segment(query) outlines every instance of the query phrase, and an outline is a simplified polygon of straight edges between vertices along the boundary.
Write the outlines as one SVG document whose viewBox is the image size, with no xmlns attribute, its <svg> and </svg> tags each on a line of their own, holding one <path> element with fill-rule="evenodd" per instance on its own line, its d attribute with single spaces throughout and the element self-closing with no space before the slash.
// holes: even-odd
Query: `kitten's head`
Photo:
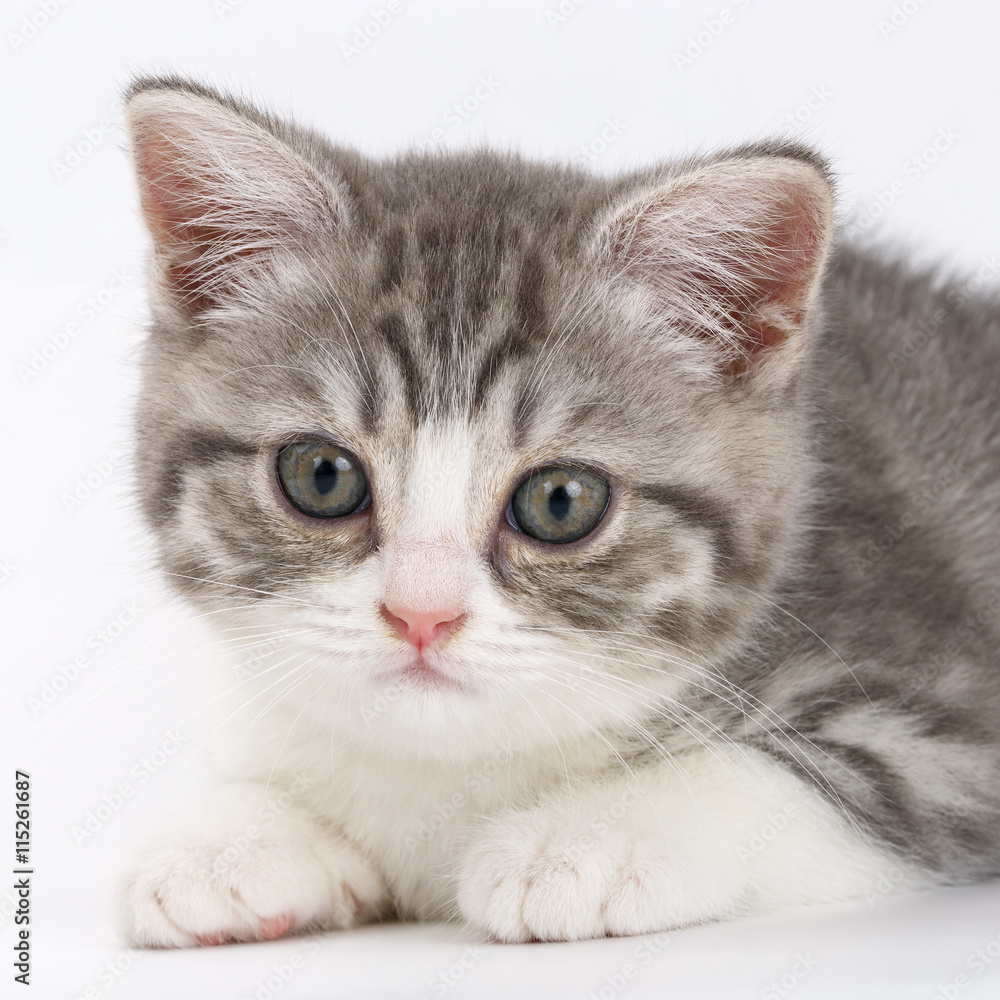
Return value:
<svg viewBox="0 0 1000 1000">
<path fill-rule="evenodd" d="M 475 737 L 524 743 L 628 720 L 687 680 L 703 681 L 722 655 L 742 641 L 781 563 L 800 485 L 803 360 L 830 228 L 831 194 L 821 165 L 800 148 L 758 146 L 610 180 L 488 152 L 371 161 L 224 96 L 178 80 L 147 80 L 130 91 L 127 115 L 145 217 L 154 241 L 151 332 L 139 418 L 141 499 L 171 579 L 194 603 L 234 634 L 271 642 L 259 684 L 307 706 L 311 716 L 373 727 L 423 753 L 454 752 Z"/>
</svg>

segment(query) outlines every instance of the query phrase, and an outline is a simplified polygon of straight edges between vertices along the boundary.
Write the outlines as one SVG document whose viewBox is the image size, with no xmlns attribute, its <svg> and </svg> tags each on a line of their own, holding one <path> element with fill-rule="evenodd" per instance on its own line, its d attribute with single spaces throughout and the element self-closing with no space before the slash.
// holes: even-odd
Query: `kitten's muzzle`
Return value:
<svg viewBox="0 0 1000 1000">
<path fill-rule="evenodd" d="M 381 615 L 400 637 L 413 646 L 420 652 L 429 647 L 441 643 L 461 628 L 468 615 L 457 609 L 420 610 L 397 606 L 390 608 L 384 603 L 380 608 Z"/>
</svg>

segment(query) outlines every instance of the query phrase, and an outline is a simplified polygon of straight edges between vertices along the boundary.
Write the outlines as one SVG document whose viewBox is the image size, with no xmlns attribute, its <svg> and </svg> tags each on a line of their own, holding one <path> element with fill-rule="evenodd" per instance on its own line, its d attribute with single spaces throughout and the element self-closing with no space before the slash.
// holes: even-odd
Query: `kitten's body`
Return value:
<svg viewBox="0 0 1000 1000">
<path fill-rule="evenodd" d="M 156 314 L 140 421 L 143 501 L 176 584 L 237 638 L 223 770 L 230 783 L 205 812 L 146 851 L 122 887 L 123 926 L 131 939 L 152 945 L 273 936 L 297 925 L 343 926 L 393 911 L 422 918 L 461 916 L 505 940 L 632 933 L 905 885 L 967 880 L 1000 872 L 1000 671 L 997 667 L 1000 550 L 995 541 L 1000 446 L 991 375 L 1000 359 L 998 305 L 839 248 L 817 293 L 830 212 L 820 167 L 801 149 L 759 147 L 612 181 L 490 154 L 408 158 L 378 166 L 192 86 L 170 81 L 137 87 L 130 106 L 145 207 L 158 245 Z M 502 518 L 506 499 L 528 469 L 561 462 L 592 464 L 612 483 L 612 504 L 592 534 L 559 546 L 516 535 Z M 284 507 L 273 475 L 275 446 L 309 435 L 330 435 L 366 462 L 373 501 L 367 513 L 320 524 Z M 379 609 L 454 606 L 468 613 L 449 641 L 414 659 Z"/>
</svg>

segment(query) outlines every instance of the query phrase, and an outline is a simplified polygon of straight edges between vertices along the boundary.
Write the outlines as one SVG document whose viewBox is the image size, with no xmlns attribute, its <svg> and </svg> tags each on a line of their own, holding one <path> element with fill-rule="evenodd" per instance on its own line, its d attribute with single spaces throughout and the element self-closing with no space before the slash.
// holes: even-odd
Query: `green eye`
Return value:
<svg viewBox="0 0 1000 1000">
<path fill-rule="evenodd" d="M 329 442 L 307 441 L 293 443 L 281 449 L 277 459 L 277 474 L 284 494 L 297 509 L 311 516 L 323 518 L 341 517 L 356 511 L 368 497 L 367 480 L 356 458 L 343 449 Z"/>
<path fill-rule="evenodd" d="M 559 543 L 572 541 L 585 535 L 601 520 L 610 500 L 610 487 L 608 483 L 592 473 L 579 469 L 551 467 L 536 472 L 523 481 L 514 494 L 511 504 L 511 513 L 516 524 L 524 533 L 543 541 Z"/>
</svg>

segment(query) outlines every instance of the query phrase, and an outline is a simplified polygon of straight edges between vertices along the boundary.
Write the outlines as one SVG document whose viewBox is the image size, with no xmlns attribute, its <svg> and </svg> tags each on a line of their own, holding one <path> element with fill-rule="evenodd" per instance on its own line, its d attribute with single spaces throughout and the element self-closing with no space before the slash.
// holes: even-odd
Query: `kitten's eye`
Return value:
<svg viewBox="0 0 1000 1000">
<path fill-rule="evenodd" d="M 299 510 L 314 517 L 329 518 L 344 516 L 358 510 L 368 497 L 367 480 L 356 458 L 343 449 L 329 442 L 306 441 L 293 443 L 281 449 L 277 459 L 277 475 L 285 496 Z"/>
<path fill-rule="evenodd" d="M 601 478 L 587 471 L 568 468 L 550 467 L 532 474 L 519 486 L 512 499 L 511 510 L 516 524 L 524 533 L 540 540 L 556 543 L 573 541 L 589 532 L 602 518 L 610 500 L 610 485 Z"/>
</svg>

